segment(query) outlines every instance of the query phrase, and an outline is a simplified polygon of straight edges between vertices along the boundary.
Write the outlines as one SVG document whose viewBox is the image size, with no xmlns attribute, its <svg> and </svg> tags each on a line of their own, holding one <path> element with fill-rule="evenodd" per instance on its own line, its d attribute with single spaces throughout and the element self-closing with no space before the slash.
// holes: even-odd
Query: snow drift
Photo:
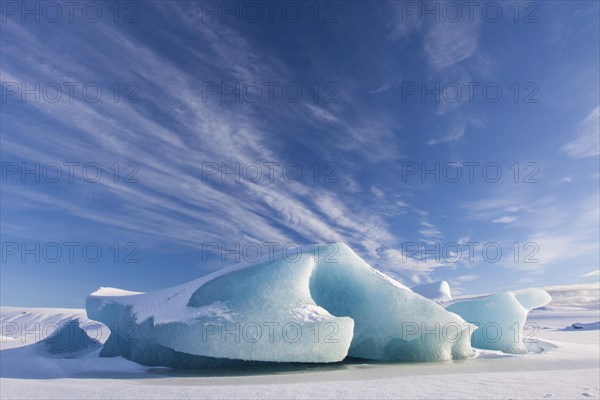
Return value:
<svg viewBox="0 0 600 400">
<path fill-rule="evenodd" d="M 101 356 L 121 356 L 144 365 L 160 365 L 178 368 L 198 368 L 233 365 L 246 362 L 338 362 L 348 356 L 376 360 L 429 361 L 457 359 L 471 356 L 470 333 L 473 326 L 434 302 L 415 293 L 398 282 L 374 269 L 343 244 L 332 244 L 301 255 L 296 261 L 284 260 L 253 266 L 227 268 L 184 285 L 151 293 L 139 293 L 102 289 L 87 296 L 86 307 L 89 318 L 103 322 L 111 329 L 111 334 L 102 351 Z"/>
<path fill-rule="evenodd" d="M 44 350 L 49 354 L 61 357 L 78 357 L 96 350 L 101 347 L 101 343 L 96 339 L 89 336 L 84 327 L 80 319 L 73 319 L 58 327 L 56 331 L 39 343 L 44 344 Z"/>
</svg>

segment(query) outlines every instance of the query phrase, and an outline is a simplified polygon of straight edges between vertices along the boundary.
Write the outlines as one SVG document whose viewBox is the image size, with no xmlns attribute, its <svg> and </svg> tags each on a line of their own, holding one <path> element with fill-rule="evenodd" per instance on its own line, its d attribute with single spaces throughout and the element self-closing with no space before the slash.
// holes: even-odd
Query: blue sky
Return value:
<svg viewBox="0 0 600 400">
<path fill-rule="evenodd" d="M 29 306 L 82 306 L 86 294 L 103 285 L 145 292 L 178 284 L 235 263 L 232 253 L 223 262 L 212 245 L 267 250 L 270 242 L 277 257 L 285 245 L 344 241 L 373 266 L 409 285 L 447 279 L 455 293 L 478 293 L 547 285 L 598 282 L 599 254 L 599 6 L 595 1 L 499 2 L 469 10 L 468 3 L 406 2 L 276 2 L 271 15 L 266 3 L 239 3 L 170 1 L 130 3 L 93 3 L 86 11 L 60 12 L 30 3 L 30 11 L 3 5 L 1 31 L 1 80 L 2 232 L 1 305 Z M 494 263 L 496 248 L 502 248 L 502 256 Z M 242 254 L 240 263 L 253 257 Z"/>
</svg>

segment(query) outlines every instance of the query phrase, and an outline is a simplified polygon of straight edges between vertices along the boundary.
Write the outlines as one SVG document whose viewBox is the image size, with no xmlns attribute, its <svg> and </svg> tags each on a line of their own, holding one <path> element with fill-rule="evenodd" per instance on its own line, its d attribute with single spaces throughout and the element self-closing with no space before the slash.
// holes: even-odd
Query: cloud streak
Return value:
<svg viewBox="0 0 600 400">
<path fill-rule="evenodd" d="M 561 146 L 559 150 L 562 153 L 572 158 L 581 159 L 600 155 L 600 107 L 596 107 L 579 125 L 577 138 Z"/>
</svg>

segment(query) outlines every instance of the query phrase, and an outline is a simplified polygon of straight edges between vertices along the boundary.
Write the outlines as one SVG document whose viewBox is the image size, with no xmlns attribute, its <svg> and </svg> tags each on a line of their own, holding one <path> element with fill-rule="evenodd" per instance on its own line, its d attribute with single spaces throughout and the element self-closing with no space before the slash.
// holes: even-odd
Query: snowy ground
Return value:
<svg viewBox="0 0 600 400">
<path fill-rule="evenodd" d="M 36 323 L 47 326 L 78 317 L 86 323 L 85 310 L 1 308 L 0 321 L 3 326 L 0 355 L 0 395 L 2 399 L 25 398 L 129 399 L 156 398 L 419 398 L 559 398 L 600 398 L 600 355 L 598 322 L 600 318 L 597 304 L 572 307 L 565 300 L 560 305 L 532 312 L 529 320 L 540 328 L 532 337 L 539 343 L 529 343 L 530 354 L 511 355 L 490 351 L 479 351 L 473 359 L 443 363 L 408 363 L 390 364 L 353 361 L 326 366 L 292 365 L 277 369 L 267 367 L 221 371 L 177 371 L 161 368 L 145 368 L 121 358 L 98 358 L 98 350 L 69 359 L 49 355 L 42 350 L 41 336 L 50 333 L 32 329 L 28 335 L 10 334 L 10 330 L 24 322 L 30 327 Z M 98 339 L 106 340 L 106 329 Z M 90 323 L 88 333 L 96 328 Z M 581 329 L 570 327 L 576 322 Z"/>
</svg>

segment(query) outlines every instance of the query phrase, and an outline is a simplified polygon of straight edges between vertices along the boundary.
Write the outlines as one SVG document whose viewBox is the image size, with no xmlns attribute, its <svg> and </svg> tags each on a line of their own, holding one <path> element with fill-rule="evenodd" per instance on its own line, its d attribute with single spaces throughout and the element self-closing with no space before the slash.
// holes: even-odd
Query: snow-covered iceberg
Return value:
<svg viewBox="0 0 600 400">
<path fill-rule="evenodd" d="M 411 288 L 411 290 L 423 296 L 439 303 L 444 303 L 452 300 L 451 292 L 449 285 L 447 281 L 438 281 L 430 283 L 416 286 Z"/>
<path fill-rule="evenodd" d="M 472 333 L 472 345 L 477 348 L 499 350 L 508 353 L 523 353 L 527 351 L 523 342 L 524 332 L 527 316 L 530 310 L 548 304 L 551 300 L 550 295 L 543 290 L 528 290 L 519 293 L 503 292 L 487 296 L 457 301 L 447 306 L 446 310 L 456 313 L 469 322 L 475 324 L 479 328 Z"/>
<path fill-rule="evenodd" d="M 343 244 L 332 244 L 305 252 L 296 260 L 283 260 L 259 265 L 227 268 L 184 285 L 151 293 L 140 293 L 102 289 L 87 296 L 86 307 L 89 318 L 104 322 L 112 331 L 102 351 L 103 356 L 121 356 L 145 365 L 161 365 L 179 368 L 197 368 L 232 365 L 243 362 L 337 362 L 348 356 L 378 360 L 429 361 L 457 359 L 471 356 L 470 335 L 471 325 L 434 302 L 420 296 L 398 282 L 374 269 Z"/>
</svg>

